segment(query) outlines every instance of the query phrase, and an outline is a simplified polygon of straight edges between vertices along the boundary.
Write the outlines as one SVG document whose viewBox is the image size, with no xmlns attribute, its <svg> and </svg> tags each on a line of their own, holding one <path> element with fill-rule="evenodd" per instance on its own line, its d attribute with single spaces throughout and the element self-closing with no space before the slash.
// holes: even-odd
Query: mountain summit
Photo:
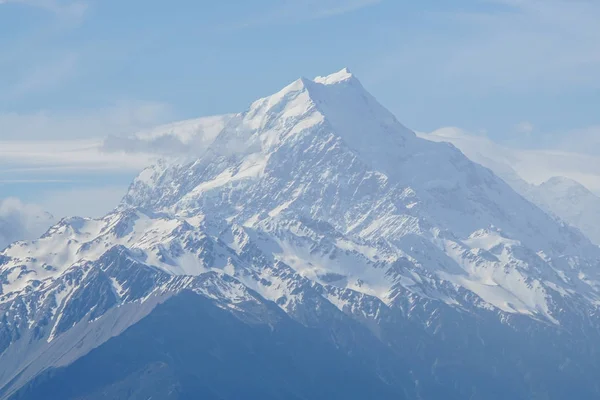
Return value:
<svg viewBox="0 0 600 400">
<path fill-rule="evenodd" d="M 354 76 L 345 69 L 337 73 L 312 80 L 301 78 L 273 95 L 254 102 L 246 112 L 239 115 L 238 120 L 230 124 L 216 140 L 227 154 L 233 149 L 239 151 L 268 153 L 285 144 L 305 140 L 307 135 L 314 135 L 317 130 L 335 132 L 347 145 L 373 163 L 383 166 L 385 162 L 391 162 L 399 157 L 397 153 L 406 140 L 415 137 L 414 133 L 400 124 L 392 114 L 378 103 L 362 86 Z M 213 146 L 216 152 L 220 146 Z"/>
<path fill-rule="evenodd" d="M 36 241 L 15 243 L 0 254 L 0 313 L 5 316 L 0 328 L 0 396 L 27 399 L 41 393 L 61 393 L 62 398 L 103 398 L 101 393 L 133 393 L 147 399 L 154 381 L 163 381 L 173 397 L 241 398 L 230 391 L 226 382 L 210 379 L 210 371 L 227 371 L 233 364 L 241 385 L 259 398 L 332 398 L 343 382 L 310 374 L 322 353 L 326 372 L 342 369 L 357 379 L 347 393 L 378 393 L 378 398 L 484 399 L 541 398 L 561 399 L 566 392 L 584 399 L 597 397 L 596 378 L 600 370 L 595 359 L 598 319 L 600 250 L 579 233 L 535 207 L 487 169 L 470 161 L 455 147 L 418 138 L 370 95 L 347 69 L 325 77 L 298 80 L 273 95 L 255 101 L 245 112 L 215 119 L 218 129 L 198 120 L 193 123 L 212 133 L 197 158 L 183 162 L 163 161 L 145 170 L 135 179 L 119 207 L 102 219 L 65 218 Z M 68 382 L 106 360 L 119 363 L 115 373 L 95 374 L 83 388 L 69 387 Z M 150 351 L 133 344 L 154 341 L 147 329 L 160 336 L 159 347 Z M 177 326 L 188 326 L 211 345 L 198 344 Z M 259 386 L 274 374 L 289 385 Z M 185 354 L 190 346 L 205 356 L 192 362 Z M 561 386 L 555 375 L 571 378 L 576 385 Z M 118 361 L 120 349 L 130 349 L 127 361 Z M 316 386 L 294 386 L 294 382 L 321 382 Z M 315 352 L 307 360 L 299 349 Z M 263 362 L 263 369 L 243 368 Z M 243 380 L 251 370 L 255 380 Z"/>
</svg>

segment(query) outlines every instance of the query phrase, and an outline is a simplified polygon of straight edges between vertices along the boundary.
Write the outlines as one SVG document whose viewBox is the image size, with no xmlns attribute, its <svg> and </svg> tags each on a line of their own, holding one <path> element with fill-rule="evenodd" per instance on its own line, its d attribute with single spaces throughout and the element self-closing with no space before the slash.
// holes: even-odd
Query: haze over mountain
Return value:
<svg viewBox="0 0 600 400">
<path fill-rule="evenodd" d="M 555 215 L 571 225 L 580 229 L 585 234 L 595 243 L 600 245 L 600 198 L 578 182 L 564 177 L 554 177 L 539 185 L 531 188 L 528 197 L 542 208 Z"/>
<path fill-rule="evenodd" d="M 427 134 L 420 134 L 420 137 L 433 141 L 453 143 L 471 159 L 491 169 L 523 196 L 549 213 L 579 229 L 595 243 L 600 245 L 600 197 L 576 180 L 561 176 L 546 178 L 552 171 L 578 177 L 593 184 L 597 179 L 596 173 L 600 172 L 600 165 L 595 158 L 565 152 L 539 151 L 520 151 L 496 144 L 487 138 L 474 136 L 456 128 L 446 128 Z"/>
<path fill-rule="evenodd" d="M 525 199 L 491 171 L 468 159 L 453 145 L 424 140 L 403 125 L 371 95 L 346 68 L 329 76 L 295 81 L 273 95 L 255 101 L 242 113 L 175 125 L 167 133 L 140 135 L 134 139 L 155 147 L 166 137 L 175 147 L 195 142 L 186 132 L 193 125 L 207 132 L 197 153 L 178 161 L 161 161 L 141 172 L 115 210 L 101 219 L 65 218 L 36 240 L 13 244 L 0 254 L 0 399 L 147 399 L 153 396 L 166 399 L 308 398 L 451 399 L 590 399 L 599 397 L 600 249 L 579 231 L 559 221 Z M 132 143 L 108 140 L 106 146 L 129 148 Z"/>
<path fill-rule="evenodd" d="M 2 200 L 0 198 L 0 251 L 12 243 L 19 240 L 32 240 L 43 234 L 55 221 L 53 216 L 45 212 L 35 205 L 23 204 L 20 200 L 13 198 L 9 198 Z"/>
</svg>

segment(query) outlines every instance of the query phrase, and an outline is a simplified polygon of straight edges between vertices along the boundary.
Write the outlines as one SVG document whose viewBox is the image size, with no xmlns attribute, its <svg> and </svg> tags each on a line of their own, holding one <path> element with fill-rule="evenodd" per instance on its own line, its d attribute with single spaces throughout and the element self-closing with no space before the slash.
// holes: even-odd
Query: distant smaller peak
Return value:
<svg viewBox="0 0 600 400">
<path fill-rule="evenodd" d="M 586 186 L 579 182 L 573 179 L 567 177 L 561 176 L 554 176 L 549 179 L 545 182 L 539 186 L 549 186 L 567 188 L 572 189 L 576 189 L 582 191 L 589 191 Z"/>
<path fill-rule="evenodd" d="M 319 83 L 325 85 L 330 85 L 348 81 L 354 78 L 354 76 L 347 67 L 343 69 L 327 76 L 320 76 L 315 78 L 313 82 Z"/>
<path fill-rule="evenodd" d="M 570 193 L 574 195 L 584 196 L 595 195 L 594 193 L 589 190 L 586 186 L 579 182 L 570 178 L 565 177 L 561 176 L 556 176 L 551 178 L 539 185 L 539 187 L 544 188 L 550 188 L 556 191 L 556 190 Z"/>
<path fill-rule="evenodd" d="M 555 186 L 583 186 L 578 182 L 572 179 L 562 176 L 554 176 L 549 179 L 545 182 L 542 184 L 545 184 Z"/>
</svg>

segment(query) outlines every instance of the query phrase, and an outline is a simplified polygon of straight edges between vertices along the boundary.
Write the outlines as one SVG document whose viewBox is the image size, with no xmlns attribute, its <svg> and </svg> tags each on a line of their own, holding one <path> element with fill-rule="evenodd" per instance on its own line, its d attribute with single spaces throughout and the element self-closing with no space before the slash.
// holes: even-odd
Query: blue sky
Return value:
<svg viewBox="0 0 600 400">
<path fill-rule="evenodd" d="M 25 156 L 0 163 L 0 198 L 14 196 L 65 212 L 59 205 L 67 192 L 79 200 L 74 211 L 99 213 L 103 206 L 88 208 L 80 205 L 109 192 L 104 205 L 116 200 L 143 160 L 127 168 L 48 161 L 48 156 L 32 150 L 43 141 L 78 143 L 70 155 L 89 145 L 88 141 L 112 134 L 126 134 L 169 121 L 244 110 L 253 99 L 272 93 L 300 76 L 314 77 L 348 67 L 359 77 L 365 87 L 410 128 L 426 132 L 452 125 L 518 148 L 551 148 L 581 152 L 600 153 L 600 50 L 600 4 L 595 0 L 457 0 L 453 1 L 353 0 L 158 1 L 74 0 L 0 0 L 0 147 L 11 141 Z"/>
</svg>

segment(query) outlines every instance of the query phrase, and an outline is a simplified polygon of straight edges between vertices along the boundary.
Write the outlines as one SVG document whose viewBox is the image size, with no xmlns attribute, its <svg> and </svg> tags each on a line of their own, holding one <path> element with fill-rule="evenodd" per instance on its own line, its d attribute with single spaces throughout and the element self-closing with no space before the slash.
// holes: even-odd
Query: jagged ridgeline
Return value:
<svg viewBox="0 0 600 400">
<path fill-rule="evenodd" d="M 197 140 L 203 147 L 192 160 L 160 162 L 140 173 L 115 211 L 100 219 L 69 218 L 63 220 L 36 241 L 15 243 L 0 254 L 0 399 L 366 399 L 600 399 L 600 335 L 597 309 L 600 298 L 600 250 L 579 232 L 559 222 L 523 198 L 489 170 L 469 160 L 453 146 L 420 139 L 374 99 L 347 69 L 329 76 L 296 81 L 274 95 L 256 101 L 243 113 L 190 122 L 211 133 Z M 181 123 L 182 140 L 194 140 L 187 125 Z"/>
</svg>

